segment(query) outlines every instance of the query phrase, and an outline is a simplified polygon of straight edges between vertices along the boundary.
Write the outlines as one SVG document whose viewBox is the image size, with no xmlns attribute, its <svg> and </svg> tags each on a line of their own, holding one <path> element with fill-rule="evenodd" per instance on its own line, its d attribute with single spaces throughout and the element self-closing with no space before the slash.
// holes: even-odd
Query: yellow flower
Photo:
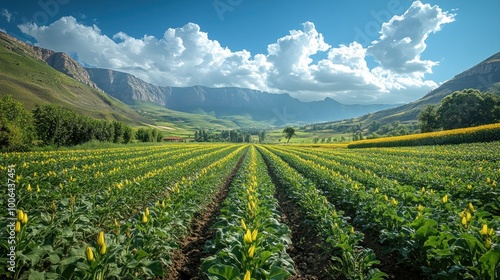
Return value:
<svg viewBox="0 0 500 280">
<path fill-rule="evenodd" d="M 419 212 L 423 211 L 424 207 L 421 205 L 418 206 L 418 211 L 421 211 Z"/>
<path fill-rule="evenodd" d="M 241 228 L 242 226 L 243 230 L 247 230 L 247 227 L 244 221 L 244 219 L 241 219 Z"/>
<path fill-rule="evenodd" d="M 22 221 L 24 216 L 24 212 L 22 210 L 18 210 L 17 216 L 17 220 L 20 221 Z"/>
<path fill-rule="evenodd" d="M 446 195 L 442 197 L 442 201 L 445 205 L 448 201 L 448 195 Z"/>
<path fill-rule="evenodd" d="M 353 228 L 352 226 L 350 231 L 352 235 L 353 233 L 354 235 L 355 231 L 354 226 Z"/>
<path fill-rule="evenodd" d="M 467 220 L 465 216 L 464 216 L 461 221 L 462 225 L 466 226 L 467 224 Z"/>
<path fill-rule="evenodd" d="M 145 210 L 146 217 L 147 216 L 151 215 L 150 214 L 149 208 L 148 206 Z"/>
<path fill-rule="evenodd" d="M 248 252 L 248 256 L 251 258 L 253 258 L 255 250 L 255 245 L 252 244 L 249 249 Z"/>
<path fill-rule="evenodd" d="M 387 196 L 388 195 L 384 195 L 384 200 L 387 202 L 389 200 Z"/>
<path fill-rule="evenodd" d="M 377 194 L 379 193 L 379 191 L 377 187 L 374 192 Z"/>
<path fill-rule="evenodd" d="M 148 222 L 148 218 L 146 214 L 144 213 L 142 216 L 142 221 L 143 223 L 147 223 Z"/>
<path fill-rule="evenodd" d="M 37 192 L 39 193 L 41 191 L 39 186 L 37 184 Z"/>
<path fill-rule="evenodd" d="M 107 247 L 105 243 L 103 243 L 103 244 L 100 248 L 100 254 L 103 255 L 106 253 Z"/>
<path fill-rule="evenodd" d="M 23 219 L 22 218 L 22 223 L 25 224 L 28 222 L 28 216 L 26 212 L 24 212 Z"/>
<path fill-rule="evenodd" d="M 421 192 L 424 194 L 426 190 L 425 191 L 425 187 L 422 187 Z"/>
<path fill-rule="evenodd" d="M 252 241 L 256 241 L 257 235 L 258 234 L 258 230 L 256 229 L 254 229 L 252 233 Z"/>
<path fill-rule="evenodd" d="M 480 232 L 481 236 L 482 234 L 483 236 L 488 234 L 488 228 L 487 224 L 483 224 L 482 228 Z"/>
<path fill-rule="evenodd" d="M 89 245 L 86 249 L 86 254 L 88 261 L 92 262 L 93 260 L 94 262 L 94 256 L 92 248 Z"/>
<path fill-rule="evenodd" d="M 162 208 L 165 208 L 165 202 L 163 199 L 161 204 Z"/>
<path fill-rule="evenodd" d="M 472 203 L 470 203 L 469 202 L 468 207 L 470 211 L 470 212 L 474 213 L 475 209 Z"/>
<path fill-rule="evenodd" d="M 492 237 L 494 233 L 494 229 L 492 228 L 490 228 L 488 234 L 491 238 Z"/>
<path fill-rule="evenodd" d="M 103 246 L 105 244 L 104 233 L 103 231 L 100 231 L 98 236 L 98 240 L 97 241 L 99 246 Z"/>
<path fill-rule="evenodd" d="M 252 235 L 249 229 L 248 228 L 244 236 L 244 242 L 248 244 L 252 243 Z"/>
<path fill-rule="evenodd" d="M 470 222 L 472 217 L 473 216 L 469 213 L 471 212 L 467 212 L 466 214 L 466 218 L 467 222 Z"/>
<path fill-rule="evenodd" d="M 393 198 L 391 198 L 391 203 L 394 207 L 395 206 L 399 203 Z"/>
<path fill-rule="evenodd" d="M 32 191 L 32 188 L 30 184 L 28 184 L 27 187 L 27 191 L 30 192 Z"/>
<path fill-rule="evenodd" d="M 247 270 L 244 277 L 244 280 L 250 280 L 251 278 L 251 272 L 248 270 Z"/>
<path fill-rule="evenodd" d="M 18 233 L 21 231 L 21 225 L 20 221 L 16 221 L 15 228 L 15 232 Z"/>
</svg>

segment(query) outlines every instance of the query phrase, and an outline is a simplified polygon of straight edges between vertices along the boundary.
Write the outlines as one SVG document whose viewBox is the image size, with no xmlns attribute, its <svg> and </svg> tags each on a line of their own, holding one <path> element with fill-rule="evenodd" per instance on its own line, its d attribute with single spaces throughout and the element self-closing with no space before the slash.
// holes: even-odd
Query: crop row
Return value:
<svg viewBox="0 0 500 280">
<path fill-rule="evenodd" d="M 497 279 L 500 254 L 498 243 L 498 234 L 494 230 L 500 228 L 500 218 L 476 204 L 477 200 L 457 199 L 448 193 L 446 189 L 438 191 L 424 187 L 420 189 L 410 185 L 401 185 L 396 181 L 381 177 L 367 169 L 357 168 L 351 165 L 338 163 L 341 161 L 351 161 L 345 154 L 334 159 L 328 156 L 336 151 L 326 152 L 324 157 L 310 151 L 303 152 L 298 150 L 273 147 L 271 150 L 323 190 L 331 202 L 355 215 L 354 223 L 363 227 L 365 231 L 380 232 L 379 240 L 388 249 L 399 254 L 402 261 L 409 265 L 417 263 L 427 276 L 438 279 L 463 279 L 467 278 L 486 279 Z M 362 166 L 362 162 L 356 164 Z"/>
<path fill-rule="evenodd" d="M 379 263 L 371 249 L 364 248 L 359 244 L 363 238 L 363 234 L 355 229 L 347 220 L 342 211 L 337 211 L 334 205 L 328 202 L 326 197 L 320 193 L 315 185 L 312 181 L 305 179 L 302 175 L 273 153 L 264 147 L 259 147 L 259 150 L 262 154 L 272 174 L 276 179 L 279 185 L 285 189 L 290 199 L 295 202 L 299 210 L 305 217 L 311 221 L 311 225 L 315 228 L 322 242 L 322 247 L 326 254 L 330 256 L 332 260 L 332 271 L 328 272 L 332 275 L 340 273 L 348 279 L 382 279 L 386 274 L 372 267 Z"/>
<path fill-rule="evenodd" d="M 103 169 L 120 169 L 119 172 L 106 173 L 102 178 L 95 178 L 96 171 L 82 166 L 94 166 L 86 161 L 66 161 L 67 166 L 75 165 L 77 171 L 71 175 L 65 174 L 64 169 L 40 174 L 44 183 L 43 187 L 31 186 L 32 178 L 20 174 L 34 174 L 38 172 L 35 163 L 23 170 L 22 163 L 17 163 L 18 185 L 18 215 L 20 219 L 16 237 L 17 253 L 15 277 L 33 277 L 58 278 L 106 279 L 112 277 L 139 278 L 164 275 L 164 269 L 170 261 L 170 253 L 180 239 L 187 231 L 192 216 L 210 202 L 242 154 L 244 147 L 207 145 L 199 149 L 174 148 L 172 152 L 162 152 L 156 149 L 156 157 L 146 152 L 145 157 L 149 165 L 138 162 L 135 169 L 127 160 L 110 168 L 104 164 Z M 7 245 L 2 238 L 2 248 L 7 249 Z M 35 154 L 44 162 L 49 160 Z M 2 221 L 2 229 L 7 227 Z"/>
<path fill-rule="evenodd" d="M 211 279 L 265 279 L 285 279 L 294 272 L 293 262 L 286 250 L 290 242 L 290 230 L 286 225 L 279 223 L 280 215 L 277 211 L 278 203 L 274 196 L 275 190 L 261 157 L 252 146 L 230 187 L 228 196 L 224 203 L 220 216 L 214 227 L 216 233 L 213 239 L 206 247 L 211 256 L 204 260 L 202 270 Z"/>
<path fill-rule="evenodd" d="M 401 156 L 385 155 L 377 151 L 373 152 L 369 149 L 361 151 L 341 150 L 324 151 L 320 152 L 312 150 L 293 150 L 304 158 L 314 161 L 318 159 L 328 162 L 328 166 L 344 174 L 349 174 L 353 179 L 369 186 L 390 185 L 396 188 L 406 188 L 401 184 L 411 186 L 414 190 L 431 189 L 449 195 L 455 199 L 468 200 L 478 206 L 488 210 L 491 214 L 500 215 L 500 197 L 495 195 L 497 188 L 497 182 L 500 172 L 496 162 L 483 160 L 455 161 L 448 161 L 437 159 L 433 156 Z"/>
<path fill-rule="evenodd" d="M 357 141 L 348 145 L 348 148 L 388 147 L 403 146 L 441 145 L 482 142 L 500 141 L 500 126 L 499 122 L 494 124 L 491 124 L 472 127 L 441 131 L 416 134 L 391 137 L 380 138 Z"/>
</svg>

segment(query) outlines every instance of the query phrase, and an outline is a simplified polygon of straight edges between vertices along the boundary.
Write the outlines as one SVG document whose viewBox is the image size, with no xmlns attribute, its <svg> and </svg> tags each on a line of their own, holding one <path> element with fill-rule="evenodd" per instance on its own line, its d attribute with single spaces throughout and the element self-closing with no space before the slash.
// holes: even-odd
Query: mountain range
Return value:
<svg viewBox="0 0 500 280">
<path fill-rule="evenodd" d="M 391 107 L 396 105 L 344 105 L 330 98 L 326 98 L 322 101 L 308 102 L 303 102 L 286 94 L 275 94 L 249 89 L 233 87 L 212 88 L 201 86 L 183 87 L 155 86 L 129 74 L 108 69 L 86 68 L 91 80 L 100 88 L 110 95 L 130 105 L 134 105 L 146 102 L 177 111 L 191 113 L 208 113 L 220 117 L 240 115 L 246 115 L 257 121 L 265 121 L 271 124 L 278 125 L 293 123 L 316 122 L 349 118 Z"/>
<path fill-rule="evenodd" d="M 232 87 L 214 88 L 201 86 L 181 87 L 159 86 L 148 83 L 130 74 L 109 69 L 85 68 L 67 54 L 53 51 L 24 43 L 0 31 L 0 94 L 12 94 L 14 98 L 22 101 L 27 109 L 33 109 L 36 104 L 55 103 L 93 117 L 119 120 L 135 125 L 164 125 L 217 128 L 266 127 L 305 123 L 332 121 L 356 117 L 362 122 L 377 120 L 385 123 L 395 121 L 415 121 L 419 111 L 428 104 L 438 104 L 441 99 L 455 91 L 467 88 L 488 89 L 500 81 L 500 52 L 494 55 L 477 65 L 449 80 L 417 101 L 401 106 L 380 104 L 376 105 L 344 105 L 328 97 L 321 101 L 303 102 L 286 94 L 275 94 L 249 89 Z"/>
</svg>

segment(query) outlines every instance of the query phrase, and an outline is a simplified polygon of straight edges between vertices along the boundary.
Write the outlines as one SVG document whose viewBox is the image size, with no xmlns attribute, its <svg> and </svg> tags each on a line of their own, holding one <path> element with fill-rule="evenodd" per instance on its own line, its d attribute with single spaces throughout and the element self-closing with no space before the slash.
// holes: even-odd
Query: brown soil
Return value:
<svg viewBox="0 0 500 280">
<path fill-rule="evenodd" d="M 282 214 L 282 222 L 290 226 L 292 243 L 289 247 L 287 251 L 295 263 L 296 275 L 292 275 L 289 279 L 293 280 L 304 279 L 331 279 L 331 274 L 327 272 L 331 264 L 329 256 L 322 250 L 320 239 L 311 225 L 306 224 L 303 215 L 298 211 L 296 206 L 286 195 L 284 190 L 278 184 L 276 187 L 276 197 L 279 203 L 279 210 Z"/>
<path fill-rule="evenodd" d="M 207 279 L 201 272 L 200 267 L 203 259 L 209 256 L 203 251 L 206 241 L 210 240 L 214 234 L 212 227 L 217 220 L 222 206 L 222 201 L 227 197 L 228 189 L 246 154 L 243 154 L 229 176 L 226 179 L 221 189 L 214 199 L 205 209 L 203 213 L 198 213 L 191 222 L 190 233 L 181 243 L 181 247 L 172 253 L 172 263 L 168 269 L 167 275 L 164 279 L 168 280 L 191 279 Z"/>
<path fill-rule="evenodd" d="M 292 244 L 287 248 L 287 252 L 295 263 L 295 267 L 296 275 L 293 275 L 288 279 L 293 280 L 306 279 L 310 280 L 317 279 L 331 279 L 332 277 L 328 270 L 331 265 L 331 262 L 329 257 L 322 248 L 320 239 L 317 233 L 310 224 L 307 224 L 305 218 L 299 211 L 295 203 L 287 197 L 286 192 L 274 175 L 266 159 L 264 157 L 268 170 L 268 172 L 276 188 L 275 196 L 279 205 L 278 209 L 281 214 L 281 222 L 286 224 L 290 228 Z"/>
</svg>

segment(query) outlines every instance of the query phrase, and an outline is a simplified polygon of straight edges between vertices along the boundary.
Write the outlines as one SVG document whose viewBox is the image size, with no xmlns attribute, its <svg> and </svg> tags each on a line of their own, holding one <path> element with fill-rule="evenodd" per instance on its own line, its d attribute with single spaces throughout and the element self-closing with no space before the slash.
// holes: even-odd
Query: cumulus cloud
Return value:
<svg viewBox="0 0 500 280">
<path fill-rule="evenodd" d="M 267 47 L 267 53 L 253 55 L 247 50 L 234 51 L 212 39 L 196 23 L 189 23 L 181 27 L 167 29 L 160 39 L 146 34 L 141 38 L 133 38 L 122 31 L 110 37 L 102 33 L 97 25 L 90 26 L 82 24 L 72 17 L 64 17 L 47 26 L 38 26 L 32 22 L 18 25 L 22 32 L 33 37 L 39 46 L 76 55 L 81 64 L 127 72 L 156 85 L 184 86 L 201 85 L 216 87 L 231 86 L 255 89 L 272 92 L 286 92 L 304 100 L 317 100 L 328 96 L 345 103 L 392 103 L 411 102 L 438 85 L 434 82 L 425 79 L 425 74 L 430 72 L 436 62 L 419 59 L 426 46 L 425 41 L 431 33 L 439 31 L 442 25 L 453 21 L 453 17 L 436 6 L 425 5 L 416 0 L 403 15 L 394 17 L 382 26 L 380 38 L 367 48 L 356 42 L 332 47 L 311 21 L 303 23 L 300 30 L 293 30 Z M 379 64 L 370 69 L 366 60 L 367 55 L 372 55 Z M 322 53 L 326 58 L 316 61 L 311 57 Z"/>
<path fill-rule="evenodd" d="M 390 21 L 383 24 L 380 33 L 380 38 L 369 46 L 368 51 L 384 68 L 399 73 L 412 73 L 417 72 L 432 73 L 432 67 L 438 63 L 430 60 L 421 60 L 420 56 L 426 48 L 425 40 L 428 38 L 429 34 L 439 31 L 443 25 L 454 21 L 454 15 L 444 11 L 436 5 L 432 6 L 428 4 L 424 4 L 419 1 L 415 1 L 403 15 L 392 17 Z"/>
<path fill-rule="evenodd" d="M 11 13 L 6 9 L 2 9 L 1 14 L 4 18 L 5 16 L 6 21 L 9 22 L 13 19 L 13 17 L 12 13 Z"/>
</svg>

